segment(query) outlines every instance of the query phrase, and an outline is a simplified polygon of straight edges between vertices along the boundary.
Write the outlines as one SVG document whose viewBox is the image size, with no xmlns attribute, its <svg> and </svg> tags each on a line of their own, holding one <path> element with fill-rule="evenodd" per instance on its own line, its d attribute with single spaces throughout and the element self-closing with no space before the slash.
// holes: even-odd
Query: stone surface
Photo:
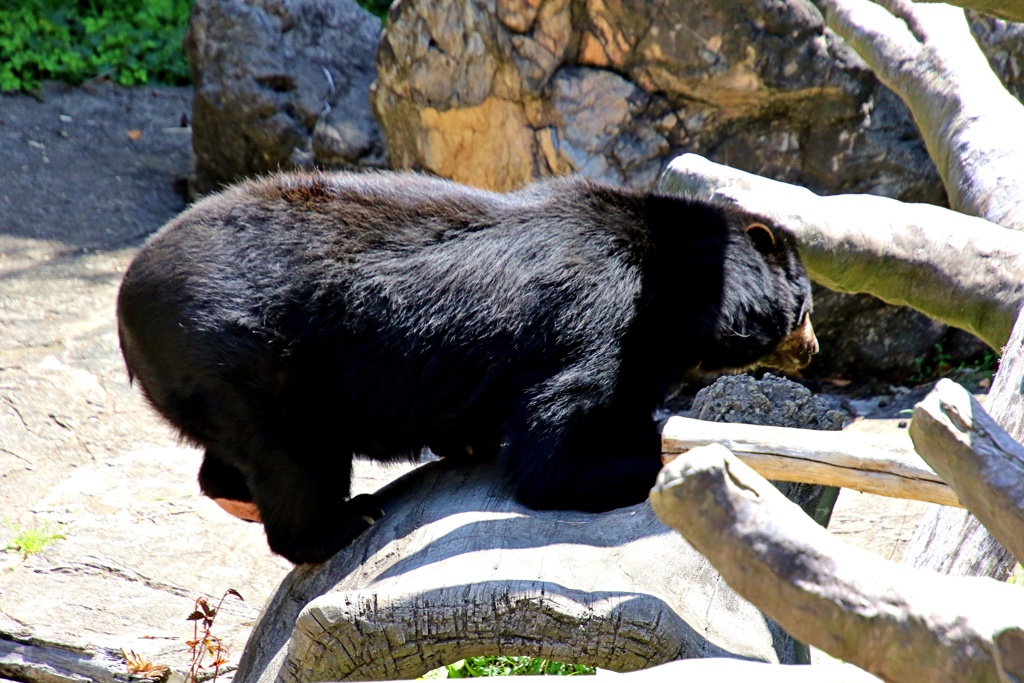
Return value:
<svg viewBox="0 0 1024 683">
<path fill-rule="evenodd" d="M 833 431 L 841 430 L 848 416 L 837 400 L 827 396 L 813 394 L 804 386 L 785 378 L 767 373 L 759 380 L 747 374 L 723 376 L 697 393 L 689 412 L 689 417 L 710 421 Z M 838 494 L 836 489 L 818 485 L 789 482 L 773 482 L 779 490 L 811 516 L 827 524 Z"/>
<path fill-rule="evenodd" d="M 893 382 L 912 383 L 930 379 L 929 370 L 943 364 L 952 367 L 976 361 L 991 351 L 986 344 L 970 333 L 940 323 L 907 307 L 891 306 L 873 296 L 865 294 L 853 295 L 843 294 L 815 285 L 813 289 L 814 303 L 813 321 L 821 350 L 807 373 L 817 377 L 831 375 L 855 378 L 881 377 Z"/>
<path fill-rule="evenodd" d="M 378 57 L 379 76 L 372 99 L 395 167 L 423 169 L 486 187 L 510 189 L 535 176 L 572 171 L 616 184 L 649 187 L 667 160 L 683 150 L 704 154 L 718 161 L 827 192 L 872 191 L 912 200 L 942 201 L 942 192 L 908 112 L 899 100 L 879 85 L 857 56 L 825 28 L 822 17 L 810 2 L 777 3 L 771 0 L 729 0 L 721 3 L 670 1 L 612 3 L 594 0 L 571 6 L 566 0 L 540 0 L 500 3 L 498 15 L 465 0 L 405 0 L 393 9 Z M 473 119 L 475 138 L 500 140 L 512 128 L 515 159 L 493 154 L 488 146 L 458 145 L 467 117 Z"/>
<path fill-rule="evenodd" d="M 806 387 L 785 378 L 766 373 L 760 380 L 746 374 L 725 376 L 698 392 L 689 411 L 689 417 L 710 421 L 835 431 L 842 429 L 847 416 L 837 401 L 828 397 L 814 395 Z"/>
<path fill-rule="evenodd" d="M 1024 23 L 1011 22 L 980 14 L 969 10 L 967 14 L 974 35 L 992 67 L 1012 94 L 1019 99 L 1024 99 Z"/>
<path fill-rule="evenodd" d="M 368 91 L 375 76 L 374 57 L 381 27 L 380 21 L 350 0 L 198 0 L 194 6 L 185 43 L 196 89 L 193 107 L 194 163 L 189 183 L 192 194 L 203 194 L 244 176 L 297 167 L 384 166 L 383 142 L 368 103 Z"/>
</svg>

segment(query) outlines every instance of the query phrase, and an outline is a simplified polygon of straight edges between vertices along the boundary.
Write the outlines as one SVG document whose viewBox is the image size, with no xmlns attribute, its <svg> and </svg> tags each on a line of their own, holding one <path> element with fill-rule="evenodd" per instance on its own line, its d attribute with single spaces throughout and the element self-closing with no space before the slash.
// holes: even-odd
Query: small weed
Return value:
<svg viewBox="0 0 1024 683">
<path fill-rule="evenodd" d="M 933 351 L 929 358 L 923 357 L 919 357 L 914 360 L 914 372 L 910 379 L 912 382 L 919 383 L 942 377 L 949 373 L 953 368 L 950 355 L 944 351 L 941 344 L 936 343 L 933 348 Z"/>
<path fill-rule="evenodd" d="M 998 367 L 999 355 L 993 351 L 988 351 L 979 359 L 969 363 L 953 364 L 951 355 L 944 350 L 941 344 L 936 343 L 928 356 L 914 359 L 914 371 L 910 378 L 910 382 L 921 383 L 938 379 L 954 373 L 965 372 L 994 373 Z"/>
<path fill-rule="evenodd" d="M 1024 586 L 1024 567 L 1018 563 L 1014 567 L 1010 575 L 1005 582 L 1015 585 Z"/>
<path fill-rule="evenodd" d="M 245 601 L 235 589 L 228 589 L 222 596 L 215 608 L 211 608 L 207 600 L 201 597 L 196 600 L 194 612 L 186 619 L 193 622 L 193 639 L 186 642 L 192 657 L 189 673 L 186 678 L 186 683 L 195 683 L 200 680 L 201 673 L 211 671 L 203 675 L 203 679 L 215 682 L 220 673 L 220 669 L 228 662 L 228 650 L 219 637 L 212 634 L 215 618 L 224 600 L 229 594 Z M 213 659 L 209 664 L 203 664 L 207 656 Z"/>
<path fill-rule="evenodd" d="M 986 352 L 984 356 L 970 366 L 972 368 L 981 372 L 991 373 L 995 373 L 998 368 L 1000 357 L 998 353 L 990 350 Z"/>
<path fill-rule="evenodd" d="M 46 521 L 39 527 L 21 527 L 10 522 L 6 525 L 10 531 L 12 536 L 3 550 L 12 550 L 21 554 L 23 559 L 40 552 L 54 541 L 67 538 L 60 530 L 59 526 L 55 529 L 51 528 L 50 523 Z"/>
<path fill-rule="evenodd" d="M 595 673 L 595 669 L 586 665 L 568 664 L 532 657 L 500 656 L 484 656 L 465 659 L 429 672 L 422 679 L 433 679 L 529 675 L 590 675 Z"/>
</svg>

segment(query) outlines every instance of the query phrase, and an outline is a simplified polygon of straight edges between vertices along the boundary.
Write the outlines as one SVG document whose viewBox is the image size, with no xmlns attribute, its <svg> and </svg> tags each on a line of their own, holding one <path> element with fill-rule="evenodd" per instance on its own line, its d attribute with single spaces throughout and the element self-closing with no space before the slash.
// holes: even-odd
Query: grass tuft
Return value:
<svg viewBox="0 0 1024 683">
<path fill-rule="evenodd" d="M 55 529 L 51 528 L 50 524 L 47 520 L 40 527 L 21 527 L 12 523 L 6 524 L 12 536 L 3 550 L 12 550 L 21 554 L 24 559 L 40 552 L 54 541 L 67 538 L 60 530 L 59 526 Z"/>
<path fill-rule="evenodd" d="M 540 658 L 508 656 L 483 656 L 461 660 L 450 665 L 436 669 L 422 677 L 428 680 L 434 679 L 529 675 L 560 675 L 564 676 L 583 675 L 591 675 L 595 673 L 594 667 L 584 665 L 560 663 Z"/>
</svg>

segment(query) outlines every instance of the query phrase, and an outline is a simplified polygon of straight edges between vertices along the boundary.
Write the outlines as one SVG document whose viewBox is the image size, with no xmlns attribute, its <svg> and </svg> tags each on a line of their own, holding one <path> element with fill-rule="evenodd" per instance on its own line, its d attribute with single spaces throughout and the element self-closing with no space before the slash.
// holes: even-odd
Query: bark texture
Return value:
<svg viewBox="0 0 1024 683">
<path fill-rule="evenodd" d="M 916 450 L 956 492 L 965 505 L 1005 548 L 1016 557 L 1024 559 L 1024 446 L 1018 443 L 988 415 L 976 399 L 956 383 L 944 379 L 939 382 L 931 394 L 915 408 L 910 433 Z"/>
<path fill-rule="evenodd" d="M 380 491 L 386 516 L 327 563 L 295 567 L 269 601 L 248 642 L 234 679 L 235 683 L 411 679 L 441 665 L 477 654 L 533 655 L 562 661 L 586 663 L 615 671 L 631 671 L 682 658 L 737 657 L 775 663 L 794 662 L 793 642 L 781 629 L 727 587 L 709 562 L 658 521 L 647 503 L 602 514 L 532 511 L 513 502 L 496 466 L 459 467 L 443 462 L 425 465 Z"/>
<path fill-rule="evenodd" d="M 715 443 L 725 446 L 741 460 L 767 479 L 841 487 L 886 496 L 937 503 L 943 505 L 962 506 L 956 494 L 914 451 L 912 443 L 903 434 L 893 436 L 821 431 L 767 426 L 715 423 L 674 416 L 667 421 L 662 433 L 663 461 L 668 462 L 690 450 Z"/>
</svg>

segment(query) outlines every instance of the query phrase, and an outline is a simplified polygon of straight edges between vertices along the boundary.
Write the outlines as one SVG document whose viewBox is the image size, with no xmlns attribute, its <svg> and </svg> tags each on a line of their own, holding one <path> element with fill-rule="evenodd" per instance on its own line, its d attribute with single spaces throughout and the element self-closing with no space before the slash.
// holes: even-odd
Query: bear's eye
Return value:
<svg viewBox="0 0 1024 683">
<path fill-rule="evenodd" d="M 756 249 L 761 253 L 765 255 L 769 255 L 775 253 L 776 243 L 774 234 L 770 228 L 761 223 L 752 223 L 746 227 L 745 232 L 751 239 Z"/>
</svg>

